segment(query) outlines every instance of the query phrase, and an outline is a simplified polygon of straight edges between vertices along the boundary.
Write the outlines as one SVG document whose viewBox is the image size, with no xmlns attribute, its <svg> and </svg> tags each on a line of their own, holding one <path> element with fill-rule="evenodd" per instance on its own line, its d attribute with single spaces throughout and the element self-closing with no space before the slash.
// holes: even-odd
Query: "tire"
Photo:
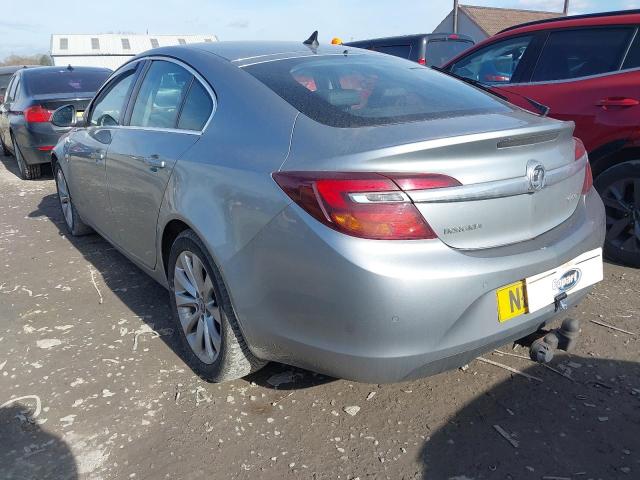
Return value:
<svg viewBox="0 0 640 480">
<path fill-rule="evenodd" d="M 64 174 L 60 166 L 56 162 L 54 169 L 54 174 L 60 207 L 68 231 L 74 236 L 81 236 L 89 234 L 94 230 L 83 222 L 73 203 Z"/>
<path fill-rule="evenodd" d="M 241 378 L 262 368 L 266 363 L 252 355 L 242 335 L 225 286 L 212 258 L 201 241 L 192 230 L 185 230 L 176 239 L 172 245 L 168 265 L 168 280 L 170 288 L 170 299 L 176 327 L 180 338 L 179 345 L 181 357 L 204 380 L 212 382 L 222 382 Z M 195 295 L 189 293 L 193 288 Z M 199 283 L 200 287 L 192 288 Z"/>
<path fill-rule="evenodd" d="M 11 152 L 10 152 L 1 137 L 0 139 L 0 145 L 4 156 L 10 156 Z"/>
<path fill-rule="evenodd" d="M 31 165 L 26 163 L 14 136 L 12 140 L 14 147 L 14 153 L 16 161 L 17 162 L 21 177 L 24 180 L 32 180 L 40 178 L 41 174 L 41 165 L 39 164 Z"/>
<path fill-rule="evenodd" d="M 607 219 L 607 233 L 604 246 L 605 256 L 615 262 L 635 267 L 640 269 L 640 159 L 619 164 L 608 169 L 599 175 L 593 183 L 600 195 L 605 205 Z"/>
</svg>

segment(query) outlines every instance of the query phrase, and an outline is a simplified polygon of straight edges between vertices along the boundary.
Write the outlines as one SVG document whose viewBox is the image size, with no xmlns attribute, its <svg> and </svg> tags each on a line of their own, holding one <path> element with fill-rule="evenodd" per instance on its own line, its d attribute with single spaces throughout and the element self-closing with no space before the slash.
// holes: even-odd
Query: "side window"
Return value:
<svg viewBox="0 0 640 480">
<path fill-rule="evenodd" d="M 555 31 L 550 33 L 536 66 L 532 78 L 532 82 L 543 81 L 564 80 L 617 71 L 633 32 L 632 28 L 593 28 L 589 29 Z"/>
<path fill-rule="evenodd" d="M 520 62 L 531 43 L 533 38 L 532 36 L 523 36 L 509 39 L 490 45 L 471 54 L 458 61 L 451 69 L 454 74 L 489 84 L 503 84 L 512 82 L 512 80 Z"/>
<path fill-rule="evenodd" d="M 124 73 L 118 78 L 112 81 L 111 85 L 106 88 L 101 94 L 95 103 L 90 114 L 89 125 L 98 126 L 116 126 L 120 124 L 120 120 L 135 76 L 135 68 Z"/>
<path fill-rule="evenodd" d="M 177 120 L 181 104 L 193 78 L 192 74 L 182 67 L 172 62 L 159 60 L 153 62 L 142 83 L 133 107 L 130 125 L 155 128 L 176 128 Z"/>
<path fill-rule="evenodd" d="M 7 91 L 7 102 L 12 102 L 15 100 L 16 96 L 16 92 L 20 81 L 18 76 L 14 76 L 11 82 Z"/>
<path fill-rule="evenodd" d="M 192 85 L 188 93 L 179 118 L 178 125 L 178 129 L 192 130 L 199 131 L 203 129 L 213 110 L 213 102 L 208 92 L 199 81 L 195 80 Z"/>
<path fill-rule="evenodd" d="M 390 45 L 388 46 L 374 46 L 372 49 L 379 52 L 391 55 L 402 58 L 408 59 L 410 55 L 411 51 L 411 45 Z"/>
<path fill-rule="evenodd" d="M 17 78 L 11 94 L 11 101 L 15 101 L 19 99 L 21 95 L 21 79 Z"/>
<path fill-rule="evenodd" d="M 622 67 L 622 69 L 629 69 L 636 68 L 640 67 L 640 32 L 638 32 L 627 54 L 626 58 Z"/>
</svg>

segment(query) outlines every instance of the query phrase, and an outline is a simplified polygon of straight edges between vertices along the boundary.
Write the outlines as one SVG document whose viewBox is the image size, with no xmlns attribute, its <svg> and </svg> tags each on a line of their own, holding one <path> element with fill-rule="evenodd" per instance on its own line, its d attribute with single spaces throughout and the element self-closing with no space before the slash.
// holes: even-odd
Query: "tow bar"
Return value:
<svg viewBox="0 0 640 480">
<path fill-rule="evenodd" d="M 580 326 L 578 320 L 570 318 L 566 318 L 559 329 L 555 329 L 550 331 L 543 336 L 533 341 L 530 346 L 530 358 L 535 361 L 541 363 L 547 363 L 552 360 L 555 350 L 558 349 L 569 352 L 574 349 L 579 333 Z"/>
</svg>

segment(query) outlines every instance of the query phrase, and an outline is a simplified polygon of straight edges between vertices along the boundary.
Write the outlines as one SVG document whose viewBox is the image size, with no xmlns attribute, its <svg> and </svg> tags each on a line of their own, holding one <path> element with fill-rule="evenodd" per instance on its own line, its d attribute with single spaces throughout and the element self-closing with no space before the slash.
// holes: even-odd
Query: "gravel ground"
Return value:
<svg viewBox="0 0 640 480">
<path fill-rule="evenodd" d="M 249 378 L 221 385 L 204 383 L 188 369 L 174 352 L 174 336 L 167 294 L 97 235 L 73 239 L 66 235 L 51 176 L 30 183 L 17 179 L 14 159 L 0 156 L 0 479 L 162 479 L 290 479 L 297 478 L 330 479 L 640 479 L 640 271 L 606 264 L 604 282 L 570 315 L 582 321 L 582 335 L 574 355 L 559 354 L 548 369 L 514 355 L 527 355 L 525 348 L 502 347 L 510 355 L 488 354 L 484 357 L 537 377 L 533 380 L 476 360 L 464 369 L 417 381 L 391 385 L 368 385 L 333 379 L 275 363 Z M 592 319 L 635 333 L 628 334 L 595 324 Z"/>
</svg>

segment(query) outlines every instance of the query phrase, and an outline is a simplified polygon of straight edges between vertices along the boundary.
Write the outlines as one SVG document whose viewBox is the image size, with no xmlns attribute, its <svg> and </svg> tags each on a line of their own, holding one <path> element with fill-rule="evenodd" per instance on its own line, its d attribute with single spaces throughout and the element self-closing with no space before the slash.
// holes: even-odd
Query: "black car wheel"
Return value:
<svg viewBox="0 0 640 480">
<path fill-rule="evenodd" d="M 249 349 L 242 335 L 227 292 L 221 277 L 204 245 L 193 231 L 187 229 L 177 237 L 172 246 L 168 263 L 168 281 L 171 293 L 171 301 L 177 332 L 180 338 L 180 354 L 189 366 L 206 381 L 219 382 L 241 378 L 261 368 L 267 363 L 255 357 Z"/>
<path fill-rule="evenodd" d="M 598 176 L 594 184 L 601 196 L 605 206 L 606 212 L 607 230 L 604 249 L 606 256 L 614 261 L 636 267 L 640 267 L 640 161 L 629 161 L 610 168 Z"/>
<path fill-rule="evenodd" d="M 16 141 L 15 137 L 12 137 L 12 141 L 14 146 L 14 154 L 17 162 L 21 177 L 24 180 L 33 180 L 39 178 L 41 175 L 41 165 L 37 164 L 33 165 L 27 164 L 22 154 L 19 146 Z"/>
<path fill-rule="evenodd" d="M 56 162 L 54 169 L 54 173 L 58 197 L 61 209 L 67 228 L 73 236 L 80 236 L 90 234 L 94 230 L 83 222 L 73 203 L 66 179 L 62 170 Z"/>
<path fill-rule="evenodd" d="M 10 156 L 10 152 L 1 137 L 0 140 L 0 144 L 2 151 L 3 155 L 8 156 Z"/>
</svg>

